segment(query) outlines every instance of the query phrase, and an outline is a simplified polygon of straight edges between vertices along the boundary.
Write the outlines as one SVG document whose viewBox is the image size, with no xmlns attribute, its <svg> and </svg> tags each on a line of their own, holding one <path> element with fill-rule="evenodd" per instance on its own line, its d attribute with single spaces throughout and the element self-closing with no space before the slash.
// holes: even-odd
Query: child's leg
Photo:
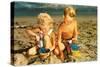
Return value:
<svg viewBox="0 0 100 67">
<path fill-rule="evenodd" d="M 72 55 L 72 52 L 70 44 L 66 43 L 66 47 L 65 45 L 67 53 L 68 55 Z"/>
<path fill-rule="evenodd" d="M 57 46 L 54 50 L 54 54 L 57 56 L 60 54 L 59 49 Z"/>
<path fill-rule="evenodd" d="M 65 48 L 64 52 L 66 61 L 67 62 L 71 61 L 72 52 L 71 47 L 72 46 L 68 43 L 64 42 Z"/>
<path fill-rule="evenodd" d="M 63 62 L 65 59 L 64 52 L 62 51 L 60 51 L 60 58 Z"/>
<path fill-rule="evenodd" d="M 65 57 L 63 51 L 60 51 L 58 47 L 57 46 L 54 50 L 54 54 L 63 61 L 64 61 Z"/>
</svg>

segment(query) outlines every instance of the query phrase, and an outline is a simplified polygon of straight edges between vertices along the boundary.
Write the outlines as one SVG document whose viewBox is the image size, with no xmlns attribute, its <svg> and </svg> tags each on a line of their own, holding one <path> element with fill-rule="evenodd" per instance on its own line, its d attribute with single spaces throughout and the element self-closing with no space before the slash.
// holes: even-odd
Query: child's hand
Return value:
<svg viewBox="0 0 100 67">
<path fill-rule="evenodd" d="M 77 38 L 72 38 L 73 41 L 77 41 Z"/>
<path fill-rule="evenodd" d="M 37 34 L 36 36 L 36 40 L 39 41 L 40 39 L 40 38 Z"/>
</svg>

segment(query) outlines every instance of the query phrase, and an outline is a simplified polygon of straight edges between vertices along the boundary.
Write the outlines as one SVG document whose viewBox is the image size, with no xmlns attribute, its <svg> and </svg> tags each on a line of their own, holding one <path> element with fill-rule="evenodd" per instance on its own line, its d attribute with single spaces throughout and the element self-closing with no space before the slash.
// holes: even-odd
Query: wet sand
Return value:
<svg viewBox="0 0 100 67">
<path fill-rule="evenodd" d="M 81 55 L 81 57 L 76 60 L 76 62 L 91 61 L 96 61 L 97 59 L 97 17 L 95 16 L 79 16 L 77 17 L 78 25 L 78 29 L 80 33 L 78 37 L 78 41 L 76 43 L 80 46 L 80 50 L 79 48 Z M 26 34 L 26 30 L 28 27 L 35 26 L 37 21 L 36 17 L 15 17 L 14 22 L 14 44 L 10 44 L 12 45 L 12 50 L 16 51 L 13 53 L 15 54 L 11 53 L 12 56 L 15 56 L 17 54 L 17 57 L 19 57 L 18 55 L 21 54 L 25 56 L 23 57 L 27 58 L 23 61 L 20 61 L 23 62 L 25 65 L 31 61 L 29 57 L 27 57 L 27 50 L 31 48 L 33 45 L 34 47 L 35 42 L 35 38 L 33 37 L 29 37 L 27 33 Z M 33 64 L 41 64 L 56 63 L 62 63 L 61 60 L 57 58 L 54 54 L 51 54 L 49 58 L 48 58 L 43 62 L 41 62 L 37 59 L 33 60 L 35 61 L 31 63 Z M 57 31 L 57 28 L 59 24 L 60 24 L 63 19 L 62 16 L 52 16 L 52 18 L 53 18 L 55 22 L 54 25 L 55 31 Z M 15 64 L 19 61 L 22 59 L 18 60 L 17 61 Z M 27 60 L 27 63 L 24 63 L 24 61 L 26 62 Z M 20 65 L 20 62 L 19 63 Z"/>
</svg>

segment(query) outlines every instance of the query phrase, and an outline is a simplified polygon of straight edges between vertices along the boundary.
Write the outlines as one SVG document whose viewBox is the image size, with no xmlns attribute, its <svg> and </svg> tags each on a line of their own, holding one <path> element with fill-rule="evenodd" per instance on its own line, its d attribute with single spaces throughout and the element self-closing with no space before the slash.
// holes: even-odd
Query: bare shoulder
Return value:
<svg viewBox="0 0 100 67">
<path fill-rule="evenodd" d="M 63 22 L 61 22 L 58 28 L 60 29 L 63 28 L 64 25 Z"/>
<path fill-rule="evenodd" d="M 75 19 L 73 19 L 73 24 L 77 25 L 77 20 Z"/>
</svg>

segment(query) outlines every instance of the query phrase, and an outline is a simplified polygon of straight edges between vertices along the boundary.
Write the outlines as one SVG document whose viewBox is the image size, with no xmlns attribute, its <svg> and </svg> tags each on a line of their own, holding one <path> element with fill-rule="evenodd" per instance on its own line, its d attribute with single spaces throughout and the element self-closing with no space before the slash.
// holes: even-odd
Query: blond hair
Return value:
<svg viewBox="0 0 100 67">
<path fill-rule="evenodd" d="M 76 15 L 76 10 L 72 7 L 68 7 L 64 9 L 64 16 L 65 18 L 67 14 L 68 15 L 71 17 L 75 17 Z"/>
<path fill-rule="evenodd" d="M 46 13 L 40 13 L 37 18 L 38 21 L 37 21 L 39 25 L 48 25 L 49 27 L 53 27 L 53 22 L 54 22 L 50 15 Z"/>
</svg>

